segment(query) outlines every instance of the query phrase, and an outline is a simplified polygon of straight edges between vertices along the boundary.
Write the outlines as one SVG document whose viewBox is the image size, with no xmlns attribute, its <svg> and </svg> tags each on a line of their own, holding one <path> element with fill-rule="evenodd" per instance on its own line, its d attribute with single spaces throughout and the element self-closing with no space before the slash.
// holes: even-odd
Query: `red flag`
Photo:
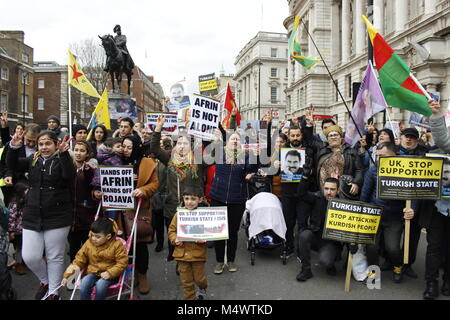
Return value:
<svg viewBox="0 0 450 320">
<path fill-rule="evenodd" d="M 230 121 L 231 115 L 233 109 L 236 105 L 231 89 L 229 84 L 228 83 L 227 90 L 227 91 L 225 99 L 224 108 L 228 111 L 228 115 L 222 120 L 222 126 L 226 129 L 228 129 L 230 125 Z M 239 110 L 237 110 L 236 115 L 236 125 L 238 126 L 240 125 L 241 117 Z"/>
</svg>

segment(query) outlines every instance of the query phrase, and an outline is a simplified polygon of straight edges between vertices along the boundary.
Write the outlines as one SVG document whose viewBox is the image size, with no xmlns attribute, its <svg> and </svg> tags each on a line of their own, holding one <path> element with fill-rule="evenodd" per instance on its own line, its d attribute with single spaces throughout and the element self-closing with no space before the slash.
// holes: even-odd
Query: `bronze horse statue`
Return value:
<svg viewBox="0 0 450 320">
<path fill-rule="evenodd" d="M 102 45 L 105 50 L 107 58 L 107 65 L 106 67 L 110 74 L 112 85 L 113 91 L 114 93 L 115 87 L 114 82 L 115 78 L 117 79 L 120 93 L 120 87 L 122 79 L 122 75 L 124 72 L 127 76 L 128 82 L 128 93 L 130 96 L 130 92 L 131 78 L 133 73 L 132 69 L 133 62 L 130 63 L 131 57 L 123 52 L 116 44 L 116 43 L 112 35 L 104 35 L 103 37 L 99 36 L 102 41 Z"/>
</svg>

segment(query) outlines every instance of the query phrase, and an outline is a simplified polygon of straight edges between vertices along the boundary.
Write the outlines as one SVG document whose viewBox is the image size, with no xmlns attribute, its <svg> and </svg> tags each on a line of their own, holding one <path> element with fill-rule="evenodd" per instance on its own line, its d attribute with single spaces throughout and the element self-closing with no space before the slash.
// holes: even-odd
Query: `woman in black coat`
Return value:
<svg viewBox="0 0 450 320">
<path fill-rule="evenodd" d="M 37 136 L 38 152 L 27 158 L 19 158 L 18 151 L 23 142 L 23 134 L 15 134 L 10 143 L 10 150 L 7 155 L 7 165 L 17 172 L 28 172 L 30 188 L 27 195 L 27 199 L 23 214 L 22 224 L 23 228 L 23 259 L 28 267 L 40 279 L 40 286 L 34 298 L 39 300 L 48 295 L 47 300 L 59 300 L 57 289 L 63 277 L 65 245 L 72 221 L 73 203 L 73 196 L 70 188 L 73 184 L 76 171 L 73 161 L 68 151 L 70 137 L 66 136 L 60 143 L 55 133 L 50 131 L 43 131 Z M 44 249 L 46 260 L 43 259 Z"/>
</svg>

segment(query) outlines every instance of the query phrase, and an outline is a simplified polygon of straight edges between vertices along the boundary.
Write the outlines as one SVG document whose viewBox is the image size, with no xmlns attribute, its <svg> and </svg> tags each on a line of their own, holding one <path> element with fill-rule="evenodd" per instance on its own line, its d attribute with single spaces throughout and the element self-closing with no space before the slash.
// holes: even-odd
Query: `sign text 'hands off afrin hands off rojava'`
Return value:
<svg viewBox="0 0 450 320">
<path fill-rule="evenodd" d="M 101 190 L 103 194 L 102 197 L 102 207 L 109 209 L 134 209 L 134 197 L 130 196 L 133 190 L 133 167 L 120 166 L 118 167 L 99 167 L 100 171 Z"/>
<path fill-rule="evenodd" d="M 378 197 L 386 199 L 404 199 L 408 200 L 419 199 L 439 199 L 441 196 L 442 180 L 441 180 L 443 164 L 443 159 L 420 157 L 403 156 L 401 157 L 382 157 L 379 159 L 378 178 Z"/>
</svg>

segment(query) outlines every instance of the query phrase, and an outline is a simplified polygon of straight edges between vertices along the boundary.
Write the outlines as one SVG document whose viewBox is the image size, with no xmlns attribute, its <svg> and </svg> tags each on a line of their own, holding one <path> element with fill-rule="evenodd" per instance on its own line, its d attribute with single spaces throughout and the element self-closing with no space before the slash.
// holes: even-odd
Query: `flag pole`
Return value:
<svg viewBox="0 0 450 320">
<path fill-rule="evenodd" d="M 348 107 L 346 102 L 333 77 L 321 53 L 308 29 L 306 25 L 303 21 L 303 19 L 299 19 L 305 28 L 306 31 L 311 40 L 319 55 L 336 89 L 339 94 L 340 97 L 344 104 L 344 105 L 348 112 L 351 119 L 355 125 L 355 127 L 357 130 L 361 138 L 363 137 L 362 133 L 360 131 L 356 122 L 351 114 L 351 112 Z"/>
<path fill-rule="evenodd" d="M 423 93 L 426 97 L 428 100 L 432 100 L 432 98 L 429 94 L 424 88 L 413 74 L 414 73 L 410 72 L 410 76 L 411 78 Z"/>
<path fill-rule="evenodd" d="M 386 115 L 390 124 L 391 128 L 393 128 L 391 119 L 389 113 L 388 108 L 386 108 L 385 111 L 386 111 Z M 392 130 L 393 134 L 395 139 L 397 139 L 397 136 L 394 130 Z"/>
<path fill-rule="evenodd" d="M 69 132 L 71 138 L 72 136 L 72 115 L 71 98 L 71 88 L 69 83 L 68 85 L 68 96 L 69 114 Z"/>
</svg>

